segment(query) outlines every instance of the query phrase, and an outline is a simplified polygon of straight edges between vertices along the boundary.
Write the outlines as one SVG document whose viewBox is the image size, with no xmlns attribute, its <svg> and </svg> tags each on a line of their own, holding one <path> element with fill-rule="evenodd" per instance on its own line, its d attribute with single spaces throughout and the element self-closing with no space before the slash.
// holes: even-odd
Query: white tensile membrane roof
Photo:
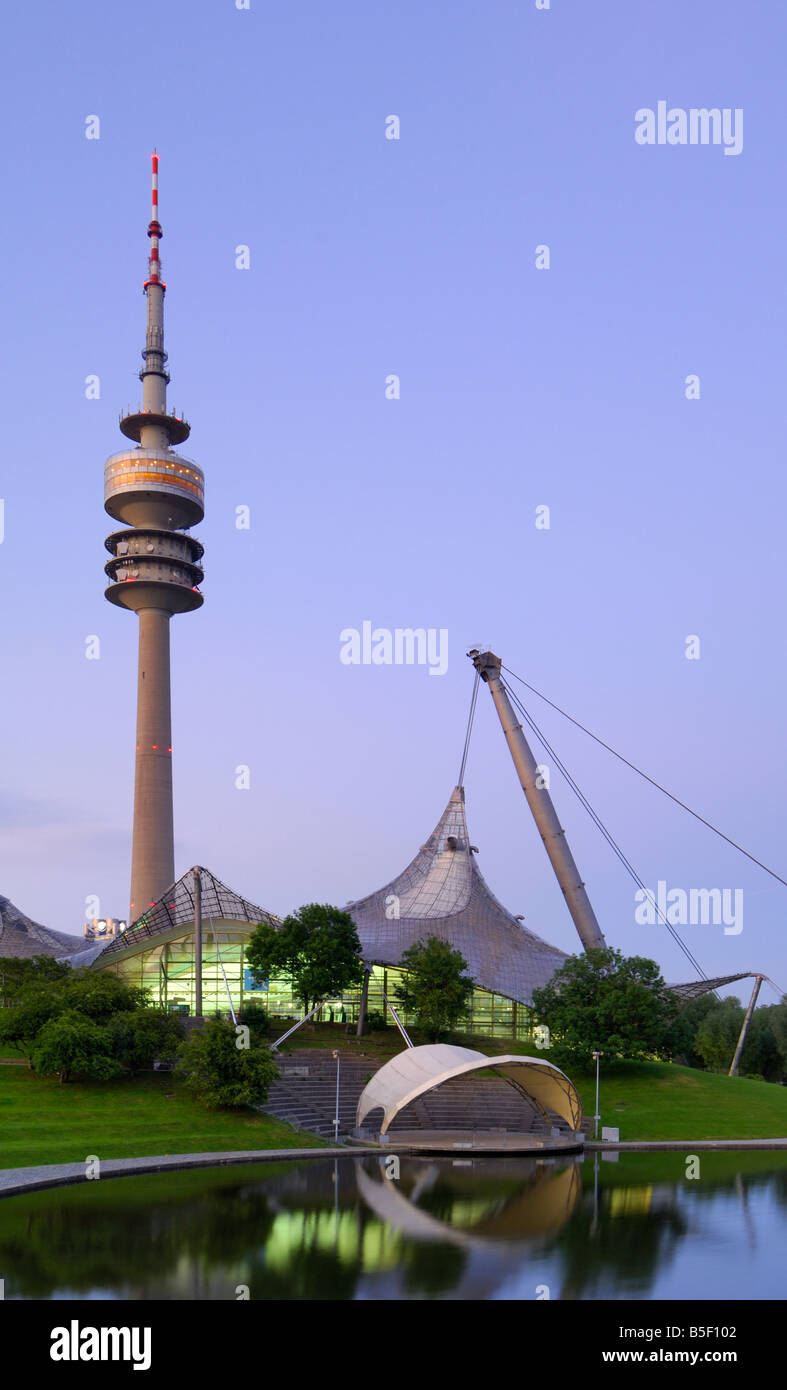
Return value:
<svg viewBox="0 0 787 1390">
<path fill-rule="evenodd" d="M 204 922 L 214 921 L 248 924 L 250 928 L 261 922 L 279 925 L 278 918 L 261 907 L 243 898 L 204 867 L 196 866 L 182 875 L 149 909 L 130 924 L 127 930 L 114 939 L 91 946 L 71 957 L 70 962 L 74 967 L 96 965 L 101 968 L 116 956 L 133 954 L 135 947 L 140 951 L 149 949 L 158 940 L 171 939 L 177 928 L 183 928 L 184 934 L 194 926 L 194 873 L 199 872 L 201 892 L 201 909 Z"/>
<path fill-rule="evenodd" d="M 504 1076 L 541 1112 L 552 1111 L 561 1117 L 574 1132 L 580 1131 L 583 1112 L 579 1095 L 568 1077 L 555 1066 L 544 1059 L 509 1054 L 489 1057 L 474 1050 L 447 1044 L 433 1044 L 406 1049 L 386 1063 L 369 1081 L 359 1099 L 356 1115 L 356 1126 L 360 1128 L 366 1116 L 373 1110 L 381 1107 L 385 1113 L 379 1133 L 384 1134 L 397 1114 L 417 1097 L 455 1077 L 479 1070 L 492 1069 Z"/>
<path fill-rule="evenodd" d="M 397 966 L 405 949 L 432 935 L 448 941 L 466 959 L 469 975 L 477 986 L 529 1006 L 534 988 L 544 987 L 567 958 L 565 952 L 553 946 L 522 925 L 495 897 L 480 872 L 466 824 L 464 788 L 457 786 L 437 826 L 407 868 L 382 889 L 346 906 L 356 922 L 364 959 L 370 963 Z"/>
</svg>

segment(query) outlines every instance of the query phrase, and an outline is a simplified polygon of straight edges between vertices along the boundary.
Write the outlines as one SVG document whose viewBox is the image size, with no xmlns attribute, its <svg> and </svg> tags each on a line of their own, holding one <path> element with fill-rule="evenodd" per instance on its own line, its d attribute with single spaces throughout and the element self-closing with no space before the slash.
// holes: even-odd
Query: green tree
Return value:
<svg viewBox="0 0 787 1390">
<path fill-rule="evenodd" d="M 42 1075 L 57 1075 L 61 1084 L 67 1082 L 74 1073 L 100 1079 L 108 1079 L 120 1071 L 119 1063 L 111 1056 L 111 1041 L 108 1031 L 84 1016 L 70 1010 L 50 1019 L 38 1032 L 33 1058 L 34 1069 Z"/>
<path fill-rule="evenodd" d="M 264 1103 L 269 1087 L 279 1073 L 270 1050 L 252 1037 L 248 1049 L 239 1045 L 243 1035 L 237 1035 L 232 1025 L 221 1019 L 210 1019 L 201 1030 L 194 1030 L 178 1050 L 177 1070 L 183 1076 L 186 1087 L 205 1105 L 211 1107 L 240 1107 Z"/>
<path fill-rule="evenodd" d="M 149 990 L 130 984 L 122 978 L 107 972 L 82 969 L 70 972 L 70 977 L 65 979 L 61 986 L 66 1007 L 103 1024 L 115 1013 L 131 1011 L 145 1006 L 149 999 Z"/>
<path fill-rule="evenodd" d="M 769 1020 L 778 1046 L 785 1062 L 785 1069 L 787 1069 L 787 996 L 783 996 L 779 1003 L 768 1008 Z"/>
<path fill-rule="evenodd" d="M 108 1036 L 110 1052 L 126 1065 L 143 1065 L 154 1055 L 172 1055 L 179 1037 L 173 1037 L 176 1025 L 157 1011 L 143 1008 L 148 992 L 112 975 L 81 970 L 75 972 L 68 966 L 50 969 L 58 963 L 44 957 L 24 964 L 32 968 L 15 973 L 10 989 L 13 1002 L 0 1010 L 0 1043 L 15 1048 L 34 1066 L 33 1057 L 38 1050 L 42 1031 L 46 1024 L 65 1013 L 102 1026 L 119 1020 Z M 160 1049 L 168 1038 L 168 1052 Z"/>
<path fill-rule="evenodd" d="M 293 992 L 301 1003 L 306 1015 L 318 1002 L 338 996 L 345 990 L 363 982 L 361 947 L 354 921 L 350 914 L 330 905 L 307 904 L 285 918 L 277 928 L 263 922 L 256 927 L 245 947 L 245 960 L 259 982 L 274 975 L 289 980 Z"/>
<path fill-rule="evenodd" d="M 124 1067 L 134 1070 L 151 1065 L 154 1059 L 174 1060 L 184 1035 L 183 1025 L 175 1015 L 166 1015 L 157 1008 L 148 1008 L 113 1013 L 106 1023 L 112 1054 Z"/>
<path fill-rule="evenodd" d="M 668 1043 L 671 1059 L 679 1064 L 701 1069 L 705 1066 L 704 1060 L 696 1050 L 695 1041 L 698 1029 L 703 1020 L 718 1006 L 718 1001 L 710 990 L 687 1002 L 679 1009 L 669 1031 Z"/>
<path fill-rule="evenodd" d="M 619 950 L 595 948 L 567 960 L 545 987 L 533 991 L 533 1006 L 537 1019 L 548 1026 L 553 1040 L 551 1055 L 574 1065 L 590 1065 L 593 1050 L 601 1050 L 609 1057 L 669 1056 L 669 1031 L 677 1011 L 677 1000 L 667 989 L 656 961 L 639 957 L 625 957 Z"/>
<path fill-rule="evenodd" d="M 401 968 L 407 972 L 405 982 L 393 991 L 398 1001 L 406 1011 L 415 1015 L 418 1026 L 435 1042 L 446 1036 L 468 1013 L 473 991 L 473 981 L 466 973 L 469 967 L 463 956 L 442 938 L 431 936 L 410 946 L 401 956 Z"/>
<path fill-rule="evenodd" d="M 43 1026 L 64 1010 L 62 994 L 56 987 L 48 988 L 39 983 L 29 984 L 16 995 L 16 1003 L 0 1010 L 0 1043 L 20 1052 L 32 1067 L 32 1057 L 39 1033 Z"/>
<path fill-rule="evenodd" d="M 679 1012 L 671 1031 L 673 1060 L 692 1066 L 704 1067 L 721 1072 L 727 1072 L 731 1063 L 745 1014 L 745 1008 L 736 997 L 720 1000 L 708 991 L 694 1000 Z M 740 1074 L 759 1076 L 771 1082 L 779 1082 L 787 1071 L 787 1007 L 782 1003 L 755 1009 L 749 1026 L 739 1067 Z"/>
<path fill-rule="evenodd" d="M 717 1002 L 715 1007 L 701 1022 L 696 1033 L 694 1047 L 710 1071 L 727 1072 L 730 1067 L 745 1015 L 745 1011 L 738 998 L 729 997 Z"/>
<path fill-rule="evenodd" d="M 65 962 L 59 962 L 51 957 L 38 955 L 30 958 L 0 957 L 0 1007 L 7 1007 L 17 1001 L 22 991 L 37 984 L 46 985 L 61 981 L 71 975 L 71 967 Z"/>
<path fill-rule="evenodd" d="M 780 1006 L 757 1007 L 752 1016 L 742 1052 L 740 1070 L 743 1074 L 760 1076 L 767 1081 L 777 1083 L 781 1081 L 785 1071 L 785 1059 L 773 1023 L 773 1015 Z"/>
</svg>

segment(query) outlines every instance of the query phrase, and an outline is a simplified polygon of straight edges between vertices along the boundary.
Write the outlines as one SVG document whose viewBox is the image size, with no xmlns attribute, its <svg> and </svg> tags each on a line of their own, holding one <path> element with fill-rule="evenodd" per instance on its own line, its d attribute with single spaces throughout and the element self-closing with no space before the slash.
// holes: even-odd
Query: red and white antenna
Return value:
<svg viewBox="0 0 787 1390">
<path fill-rule="evenodd" d="M 144 285 L 145 291 L 150 284 L 160 285 L 163 291 L 166 287 L 160 277 L 161 267 L 159 256 L 159 240 L 163 234 L 158 217 L 158 169 L 159 157 L 156 151 L 151 155 L 152 165 L 152 214 L 148 229 L 148 235 L 151 240 L 149 263 L 149 277 Z"/>
</svg>

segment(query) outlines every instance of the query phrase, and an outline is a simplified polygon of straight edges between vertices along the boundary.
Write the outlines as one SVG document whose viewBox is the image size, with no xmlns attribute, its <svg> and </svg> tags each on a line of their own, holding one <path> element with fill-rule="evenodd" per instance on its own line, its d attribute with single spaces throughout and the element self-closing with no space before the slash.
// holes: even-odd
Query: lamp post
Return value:
<svg viewBox="0 0 787 1390">
<path fill-rule="evenodd" d="M 595 1127 L 594 1139 L 598 1140 L 598 1129 L 600 1117 L 599 1110 L 599 1068 L 600 1058 L 604 1055 L 602 1051 L 598 1050 L 594 1050 L 592 1055 L 596 1062 L 596 1097 L 594 1121 Z"/>
<path fill-rule="evenodd" d="M 335 1131 L 335 1141 L 338 1145 L 339 1129 L 339 1115 L 340 1093 L 340 1054 L 338 1050 L 334 1050 L 332 1054 L 337 1063 L 336 1080 L 336 1100 L 334 1125 Z"/>
</svg>

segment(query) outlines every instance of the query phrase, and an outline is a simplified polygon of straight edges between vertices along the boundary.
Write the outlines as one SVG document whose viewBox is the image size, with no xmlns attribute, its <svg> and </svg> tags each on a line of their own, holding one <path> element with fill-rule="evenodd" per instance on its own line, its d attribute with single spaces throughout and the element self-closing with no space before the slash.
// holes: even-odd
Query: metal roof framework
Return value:
<svg viewBox="0 0 787 1390">
<path fill-rule="evenodd" d="M 178 927 L 190 928 L 194 921 L 194 871 L 199 873 L 203 917 L 255 924 L 264 922 L 274 926 L 279 925 L 279 919 L 261 907 L 241 897 L 203 866 L 196 866 L 184 874 L 144 913 L 122 934 L 106 944 L 92 963 L 103 966 L 109 957 L 137 945 L 142 949 L 149 943 Z"/>
<path fill-rule="evenodd" d="M 670 991 L 683 999 L 687 1003 L 707 992 L 715 990 L 726 985 L 742 979 L 755 977 L 755 972 L 744 971 L 729 975 L 707 979 L 703 979 L 667 986 Z"/>
</svg>

